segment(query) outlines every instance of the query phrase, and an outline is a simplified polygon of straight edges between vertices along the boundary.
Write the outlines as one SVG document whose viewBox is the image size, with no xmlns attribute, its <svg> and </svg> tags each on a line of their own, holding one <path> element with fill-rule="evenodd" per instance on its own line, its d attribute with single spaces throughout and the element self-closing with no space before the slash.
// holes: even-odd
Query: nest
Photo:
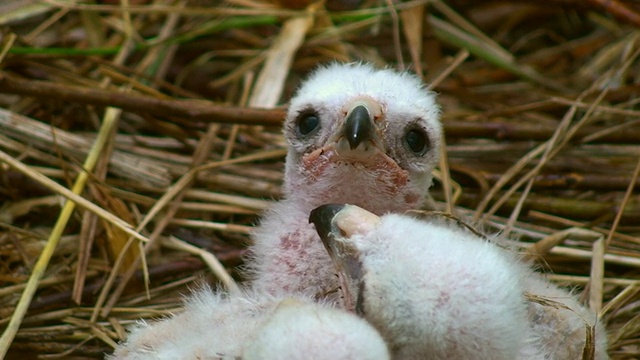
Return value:
<svg viewBox="0 0 640 360">
<path fill-rule="evenodd" d="M 180 310 L 184 294 L 204 282 L 232 288 L 243 279 L 239 267 L 260 213 L 279 197 L 286 146 L 280 132 L 286 102 L 303 76 L 319 64 L 334 61 L 364 61 L 416 72 L 439 94 L 447 145 L 432 193 L 440 209 L 511 236 L 551 280 L 573 289 L 607 324 L 612 359 L 638 358 L 640 337 L 640 198 L 636 189 L 640 167 L 640 112 L 637 104 L 640 44 L 638 10 L 617 1 L 556 0 L 543 3 L 511 1 L 394 2 L 330 0 L 319 3 L 284 1 L 136 0 L 81 2 L 70 0 L 16 0 L 0 4 L 2 47 L 0 51 L 0 253 L 0 357 L 100 358 L 126 336 L 126 327 L 140 318 L 157 318 Z"/>
</svg>

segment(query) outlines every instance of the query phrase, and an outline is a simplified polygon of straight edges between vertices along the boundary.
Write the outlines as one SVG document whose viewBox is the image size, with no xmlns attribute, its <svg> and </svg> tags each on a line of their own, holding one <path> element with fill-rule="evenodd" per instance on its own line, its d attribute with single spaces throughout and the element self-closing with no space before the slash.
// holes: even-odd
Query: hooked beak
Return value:
<svg viewBox="0 0 640 360">
<path fill-rule="evenodd" d="M 340 129 L 336 133 L 332 140 L 335 142 L 336 149 L 340 155 L 346 158 L 361 159 L 366 159 L 377 151 L 385 152 L 381 134 L 379 133 L 380 121 L 382 113 L 380 104 L 375 100 L 368 97 L 361 96 L 353 99 L 343 106 L 343 110 L 346 115 Z"/>
<path fill-rule="evenodd" d="M 344 134 L 349 144 L 351 150 L 355 150 L 362 142 L 374 140 L 375 132 L 375 128 L 371 114 L 365 105 L 357 105 L 347 115 L 344 126 Z"/>
<path fill-rule="evenodd" d="M 334 235 L 335 231 L 333 221 L 335 215 L 341 211 L 346 205 L 340 204 L 326 204 L 312 210 L 309 217 L 309 222 L 314 224 L 317 232 L 328 252 L 331 253 L 329 245 L 330 242 L 334 241 Z"/>
<path fill-rule="evenodd" d="M 350 239 L 353 235 L 360 234 L 364 235 L 374 229 L 380 221 L 378 216 L 354 205 L 328 204 L 312 210 L 308 221 L 314 224 L 323 243 L 337 270 L 345 308 L 361 315 L 364 313 L 364 302 L 363 298 L 364 284 L 364 276 L 362 267 L 361 252 L 356 242 Z"/>
</svg>

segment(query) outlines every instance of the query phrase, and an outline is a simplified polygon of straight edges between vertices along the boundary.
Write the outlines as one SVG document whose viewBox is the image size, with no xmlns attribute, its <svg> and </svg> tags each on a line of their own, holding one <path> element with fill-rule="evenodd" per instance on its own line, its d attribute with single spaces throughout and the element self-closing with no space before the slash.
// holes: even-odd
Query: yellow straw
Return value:
<svg viewBox="0 0 640 360">
<path fill-rule="evenodd" d="M 17 332 L 28 309 L 39 284 L 52 257 L 63 232 L 75 208 L 75 202 L 67 200 L 62 209 L 57 221 L 37 262 L 10 320 L 9 324 L 0 338 L 0 359 L 4 358 Z M 83 165 L 84 170 L 80 172 L 72 189 L 73 193 L 78 194 L 82 193 L 87 181 L 90 171 L 92 171 L 109 137 L 112 128 L 116 125 L 121 111 L 114 108 L 108 108 L 105 114 L 103 123 L 97 138 Z"/>
</svg>

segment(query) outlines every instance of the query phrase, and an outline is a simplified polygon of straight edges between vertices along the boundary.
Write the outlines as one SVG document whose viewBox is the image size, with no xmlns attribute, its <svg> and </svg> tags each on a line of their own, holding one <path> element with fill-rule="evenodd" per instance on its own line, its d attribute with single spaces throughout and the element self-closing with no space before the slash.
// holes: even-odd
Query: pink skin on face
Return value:
<svg viewBox="0 0 640 360">
<path fill-rule="evenodd" d="M 406 193 L 408 194 L 401 205 L 409 208 L 418 205 L 409 200 L 417 201 L 419 194 L 411 196 L 411 189 L 406 189 L 409 181 L 408 172 L 400 168 L 398 164 L 377 148 L 372 155 L 365 159 L 356 159 L 342 156 L 335 150 L 335 146 L 332 144 L 304 155 L 301 162 L 300 175 L 305 178 L 308 188 L 313 187 L 314 182 L 333 183 L 337 186 L 330 187 L 325 199 L 317 199 L 316 204 L 322 201 L 329 202 L 333 200 L 344 199 L 348 202 L 361 204 L 375 210 L 389 211 L 391 209 L 381 209 L 389 206 L 382 203 L 362 190 L 372 190 L 382 199 L 393 197 Z M 352 187 L 340 186 L 344 181 L 364 186 L 355 192 Z"/>
</svg>

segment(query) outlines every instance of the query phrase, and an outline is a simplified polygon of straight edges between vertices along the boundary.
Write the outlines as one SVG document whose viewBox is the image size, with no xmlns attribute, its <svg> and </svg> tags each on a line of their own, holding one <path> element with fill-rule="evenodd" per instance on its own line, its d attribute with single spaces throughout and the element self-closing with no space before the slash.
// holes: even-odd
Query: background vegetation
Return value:
<svg viewBox="0 0 640 360">
<path fill-rule="evenodd" d="M 599 313 L 607 325 L 614 360 L 640 357 L 640 198 L 636 189 L 640 167 L 640 61 L 640 10 L 633 2 L 589 0 L 511 1 L 386 1 L 329 0 L 325 2 L 249 0 L 4 0 L 0 5 L 0 324 L 0 358 L 100 358 L 125 336 L 125 328 L 139 317 L 154 318 L 179 310 L 183 294 L 204 281 L 230 287 L 239 281 L 238 266 L 260 212 L 279 196 L 285 147 L 279 128 L 289 98 L 303 76 L 319 64 L 331 61 L 362 61 L 416 72 L 439 94 L 447 142 L 433 193 L 442 209 L 511 235 L 551 280 L 575 288 L 586 304 Z"/>
</svg>

